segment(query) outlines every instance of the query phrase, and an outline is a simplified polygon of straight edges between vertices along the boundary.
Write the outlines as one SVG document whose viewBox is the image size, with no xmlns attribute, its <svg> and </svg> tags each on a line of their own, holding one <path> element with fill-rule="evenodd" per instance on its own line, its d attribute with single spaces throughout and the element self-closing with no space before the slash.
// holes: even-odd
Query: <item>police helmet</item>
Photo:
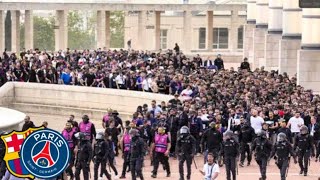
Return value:
<svg viewBox="0 0 320 180">
<path fill-rule="evenodd" d="M 75 137 L 80 140 L 83 140 L 85 137 L 84 133 L 80 132 L 79 132 L 75 134 Z"/>
<path fill-rule="evenodd" d="M 100 132 L 96 134 L 96 139 L 99 140 L 103 140 L 104 138 L 104 133 L 102 132 Z"/>
<path fill-rule="evenodd" d="M 182 128 L 181 126 L 180 133 L 181 135 L 185 134 L 189 134 L 190 132 L 189 133 L 189 128 L 187 126 L 183 126 Z"/>
<path fill-rule="evenodd" d="M 90 120 L 89 119 L 88 115 L 83 115 L 82 118 L 82 120 L 86 121 Z"/>
<path fill-rule="evenodd" d="M 139 135 L 139 131 L 136 129 L 131 129 L 129 132 L 130 136 L 134 137 Z"/>
<path fill-rule="evenodd" d="M 304 134 L 308 134 L 308 127 L 304 125 L 300 127 L 300 133 L 304 135 Z"/>
<path fill-rule="evenodd" d="M 277 136 L 277 142 L 282 142 L 286 140 L 286 134 L 284 133 L 279 133 Z"/>
<path fill-rule="evenodd" d="M 229 130 L 230 131 L 226 131 L 223 136 L 224 136 L 225 139 L 231 139 L 233 137 L 234 133 L 233 132 Z"/>
<path fill-rule="evenodd" d="M 262 138 L 266 138 L 266 131 L 262 130 L 260 130 L 257 132 L 257 136 Z"/>
</svg>

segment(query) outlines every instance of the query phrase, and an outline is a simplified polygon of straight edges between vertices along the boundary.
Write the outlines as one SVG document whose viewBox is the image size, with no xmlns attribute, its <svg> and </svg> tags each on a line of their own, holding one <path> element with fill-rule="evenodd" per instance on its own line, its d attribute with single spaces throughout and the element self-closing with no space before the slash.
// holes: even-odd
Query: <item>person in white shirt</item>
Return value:
<svg viewBox="0 0 320 180">
<path fill-rule="evenodd" d="M 152 92 L 151 88 L 152 82 L 152 78 L 151 80 L 150 76 L 149 76 L 143 80 L 142 83 L 142 88 L 144 92 Z"/>
<path fill-rule="evenodd" d="M 288 122 L 287 126 L 289 129 L 289 126 L 292 134 L 293 134 L 292 139 L 293 137 L 293 145 L 295 142 L 296 137 L 300 132 L 300 128 L 303 124 L 304 126 L 304 120 L 300 117 L 300 113 L 296 111 L 295 116 L 291 117 Z"/>
<path fill-rule="evenodd" d="M 253 109 L 252 112 L 252 116 L 250 118 L 250 122 L 251 126 L 255 131 L 256 135 L 262 128 L 262 125 L 264 122 L 263 118 L 259 116 L 258 115 L 258 111 L 255 109 Z"/>
<path fill-rule="evenodd" d="M 208 153 L 207 159 L 207 163 L 204 165 L 203 170 L 199 170 L 202 175 L 204 175 L 204 180 L 216 180 L 218 176 L 220 171 L 219 169 L 219 165 L 215 162 L 214 157 L 212 153 Z"/>
<path fill-rule="evenodd" d="M 120 72 L 119 75 L 117 75 L 115 79 L 116 83 L 118 89 L 126 89 L 125 84 L 125 82 L 126 76 L 122 74 L 124 73 Z"/>
<path fill-rule="evenodd" d="M 190 85 L 188 85 L 187 88 L 182 91 L 180 95 L 182 96 L 183 100 L 189 100 L 193 98 L 191 96 L 193 92 Z"/>
</svg>

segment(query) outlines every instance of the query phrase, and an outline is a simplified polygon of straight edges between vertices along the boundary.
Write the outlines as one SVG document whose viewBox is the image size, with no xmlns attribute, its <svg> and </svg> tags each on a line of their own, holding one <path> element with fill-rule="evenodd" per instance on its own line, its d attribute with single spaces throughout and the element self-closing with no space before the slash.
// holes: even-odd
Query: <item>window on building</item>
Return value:
<svg viewBox="0 0 320 180">
<path fill-rule="evenodd" d="M 167 49 L 167 38 L 168 30 L 166 29 L 161 29 L 160 32 L 160 48 L 163 49 Z"/>
<path fill-rule="evenodd" d="M 237 44 L 238 49 L 243 49 L 243 36 L 244 30 L 243 26 L 240 26 L 238 29 L 238 46 Z"/>
<path fill-rule="evenodd" d="M 227 49 L 228 47 L 228 28 L 213 28 L 213 49 Z"/>
<path fill-rule="evenodd" d="M 205 49 L 206 47 L 206 28 L 199 28 L 199 49 Z"/>
</svg>

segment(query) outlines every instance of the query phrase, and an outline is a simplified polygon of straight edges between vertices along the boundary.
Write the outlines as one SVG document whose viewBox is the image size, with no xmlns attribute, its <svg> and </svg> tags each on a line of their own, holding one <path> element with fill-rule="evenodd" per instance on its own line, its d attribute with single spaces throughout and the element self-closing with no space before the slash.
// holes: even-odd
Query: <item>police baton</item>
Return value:
<svg viewBox="0 0 320 180">
<path fill-rule="evenodd" d="M 193 156 L 194 165 L 195 163 L 195 168 L 198 169 L 197 166 L 196 162 L 194 157 Z"/>
</svg>

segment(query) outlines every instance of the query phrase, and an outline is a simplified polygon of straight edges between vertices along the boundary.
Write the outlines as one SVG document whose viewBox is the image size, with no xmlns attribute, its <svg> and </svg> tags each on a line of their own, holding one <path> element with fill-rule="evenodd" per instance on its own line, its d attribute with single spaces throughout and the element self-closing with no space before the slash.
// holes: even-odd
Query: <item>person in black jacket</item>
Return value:
<svg viewBox="0 0 320 180">
<path fill-rule="evenodd" d="M 205 156 L 204 162 L 206 162 L 207 161 L 206 156 L 209 153 L 211 153 L 216 157 L 214 158 L 218 160 L 220 149 L 221 151 L 221 144 L 223 140 L 221 132 L 216 129 L 216 125 L 213 121 L 209 126 L 210 126 L 203 134 L 201 141 L 201 145 L 203 150 L 204 150 Z"/>
<path fill-rule="evenodd" d="M 277 131 L 277 134 L 282 133 L 286 134 L 286 137 L 289 142 L 292 143 L 292 135 L 291 131 L 286 125 L 286 120 L 284 119 L 280 119 L 279 122 L 280 123 L 280 127 Z"/>
<path fill-rule="evenodd" d="M 179 129 L 179 117 L 177 116 L 177 112 L 176 108 L 172 108 L 170 111 L 170 113 L 168 119 L 169 129 L 171 137 L 171 143 L 172 145 L 170 149 L 170 155 L 174 157 L 176 157 L 175 151 L 177 138 L 177 133 Z"/>
<path fill-rule="evenodd" d="M 266 180 L 266 175 L 268 158 L 270 157 L 270 154 L 272 150 L 272 143 L 268 140 L 266 136 L 266 132 L 262 130 L 260 130 L 257 134 L 257 138 L 253 141 L 252 145 L 252 149 L 251 152 L 255 151 L 255 157 L 256 161 L 259 166 L 261 175 L 261 178 L 258 180 Z"/>
<path fill-rule="evenodd" d="M 200 153 L 200 143 L 201 137 L 203 130 L 202 120 L 198 117 L 197 112 L 198 111 L 192 111 L 192 114 L 190 118 L 189 129 L 190 127 L 190 134 L 195 138 L 196 142 L 196 153 Z"/>
<path fill-rule="evenodd" d="M 297 153 L 299 166 L 300 166 L 300 174 L 303 174 L 304 172 L 304 176 L 307 176 L 308 168 L 308 164 L 310 156 L 313 157 L 315 156 L 314 147 L 312 140 L 312 137 L 307 133 L 309 132 L 307 126 L 304 125 L 300 127 L 300 133 L 296 136 L 294 145 L 294 149 Z"/>
<path fill-rule="evenodd" d="M 35 126 L 33 122 L 31 121 L 29 116 L 26 116 L 24 120 L 26 122 L 23 124 L 22 131 L 25 131 L 29 129 L 30 128 L 34 128 Z"/>
<path fill-rule="evenodd" d="M 223 61 L 221 57 L 221 54 L 218 54 L 217 58 L 214 60 L 214 65 L 218 67 L 218 70 L 224 69 L 224 65 Z"/>
<path fill-rule="evenodd" d="M 239 155 L 239 146 L 238 142 L 236 142 L 233 136 L 234 135 L 232 131 L 226 131 L 224 135 L 224 140 L 222 144 L 221 153 L 221 154 L 223 157 L 225 165 L 227 177 L 227 180 L 231 180 L 231 172 L 232 174 L 232 179 L 235 180 L 236 180 L 236 160 Z"/>
<path fill-rule="evenodd" d="M 244 62 L 241 63 L 240 68 L 241 70 L 245 70 L 250 71 L 250 63 L 249 65 L 248 59 L 246 56 L 244 59 Z"/>
<path fill-rule="evenodd" d="M 139 132 L 137 129 L 131 129 L 129 132 L 130 135 L 132 139 L 131 140 L 130 153 L 131 151 L 130 162 L 130 168 L 131 172 L 132 180 L 136 180 L 137 175 L 139 178 L 140 176 L 140 180 L 144 180 L 144 178 L 142 172 L 142 166 L 145 153 L 145 147 L 144 140 L 140 137 Z"/>
<path fill-rule="evenodd" d="M 290 162 L 289 159 L 289 157 L 290 153 L 294 160 L 295 165 L 297 163 L 296 156 L 294 152 L 291 144 L 287 141 L 286 136 L 284 133 L 279 133 L 277 136 L 277 141 L 271 153 L 270 159 L 276 155 L 276 164 L 279 169 L 280 169 L 281 179 L 281 180 L 285 180 L 286 178 L 286 174 L 288 170 Z"/>
<path fill-rule="evenodd" d="M 178 155 L 179 161 L 179 168 L 180 180 L 184 180 L 184 170 L 183 165 L 186 160 L 187 166 L 187 180 L 190 180 L 191 176 L 191 168 L 192 160 L 196 152 L 196 142 L 195 138 L 191 135 L 190 134 L 189 128 L 187 126 L 183 126 L 180 130 L 179 133 L 176 146 L 176 154 Z"/>
<path fill-rule="evenodd" d="M 242 168 L 244 165 L 244 161 L 246 157 L 246 153 L 247 155 L 247 166 L 249 166 L 251 162 L 252 158 L 252 154 L 250 148 L 250 146 L 255 136 L 255 132 L 253 128 L 247 123 L 244 122 L 243 117 L 241 120 L 241 127 L 239 137 L 240 146 L 241 151 L 240 164 L 239 164 Z"/>
<path fill-rule="evenodd" d="M 90 142 L 87 138 L 86 140 L 84 133 L 80 132 L 79 132 L 75 134 L 75 136 L 78 140 L 79 138 L 79 148 L 77 152 L 76 159 L 76 165 L 75 178 L 76 180 L 80 180 L 80 175 L 81 169 L 83 172 L 83 179 L 85 180 L 89 180 L 90 164 L 91 159 L 92 161 L 92 147 Z"/>
<path fill-rule="evenodd" d="M 101 163 L 101 174 L 105 174 L 108 180 L 111 180 L 111 176 L 106 169 L 106 162 L 105 164 L 106 159 L 106 155 L 109 153 L 107 147 L 106 143 L 104 139 L 104 133 L 101 132 L 96 134 L 96 140 L 97 140 L 94 146 L 93 154 L 94 170 L 94 180 L 97 180 L 98 178 L 98 169 Z"/>
</svg>

